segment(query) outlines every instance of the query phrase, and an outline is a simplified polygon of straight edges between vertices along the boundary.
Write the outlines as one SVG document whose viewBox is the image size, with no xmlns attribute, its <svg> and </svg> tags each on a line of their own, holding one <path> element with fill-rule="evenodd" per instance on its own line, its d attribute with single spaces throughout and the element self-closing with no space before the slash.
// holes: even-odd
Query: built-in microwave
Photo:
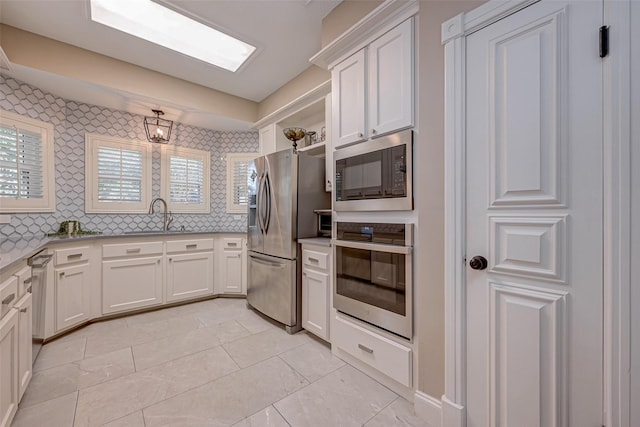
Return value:
<svg viewBox="0 0 640 427">
<path fill-rule="evenodd" d="M 334 308 L 341 312 L 408 339 L 412 339 L 412 298 L 413 294 L 412 275 L 412 224 L 404 224 L 336 222 L 336 237 L 332 242 L 335 248 L 335 277 L 333 293 Z"/>
<path fill-rule="evenodd" d="M 337 211 L 413 210 L 412 183 L 412 130 L 406 130 L 400 132 L 350 146 L 338 149 L 334 153 L 335 170 L 334 208 Z"/>
</svg>

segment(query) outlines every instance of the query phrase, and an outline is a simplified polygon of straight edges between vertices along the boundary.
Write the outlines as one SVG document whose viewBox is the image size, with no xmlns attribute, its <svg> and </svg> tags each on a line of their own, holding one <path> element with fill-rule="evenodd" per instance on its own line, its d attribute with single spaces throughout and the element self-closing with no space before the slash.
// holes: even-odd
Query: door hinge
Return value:
<svg viewBox="0 0 640 427">
<path fill-rule="evenodd" d="M 601 26 L 599 30 L 599 55 L 601 59 L 607 56 L 609 52 L 609 26 Z"/>
</svg>

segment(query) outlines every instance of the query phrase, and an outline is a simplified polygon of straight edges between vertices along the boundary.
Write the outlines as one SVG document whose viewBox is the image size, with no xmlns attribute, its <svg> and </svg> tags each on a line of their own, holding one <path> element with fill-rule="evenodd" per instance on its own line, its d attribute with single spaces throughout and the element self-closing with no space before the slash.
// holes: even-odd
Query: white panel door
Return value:
<svg viewBox="0 0 640 427">
<path fill-rule="evenodd" d="M 213 252 L 202 252 L 198 253 L 193 253 L 169 255 L 167 265 L 167 279 L 166 298 L 167 302 L 208 295 L 213 294 L 213 267 L 214 263 L 213 258 Z"/>
<path fill-rule="evenodd" d="M 602 96 L 602 67 L 598 52 L 597 33 L 602 21 L 602 2 L 593 1 L 575 2 L 541 1 L 467 36 L 466 213 L 466 286 L 467 316 L 466 333 L 467 425 L 493 427 L 602 426 L 603 315 L 602 310 L 603 241 Z M 473 269 L 482 266 L 476 255 L 487 259 L 486 269 Z"/>
<path fill-rule="evenodd" d="M 331 124 L 332 128 L 331 135 L 334 148 L 366 139 L 365 126 L 365 49 L 357 52 L 336 66 L 332 70 L 332 119 Z"/>
<path fill-rule="evenodd" d="M 19 398 L 21 399 L 32 377 L 33 364 L 32 355 L 32 337 L 33 333 L 32 320 L 33 316 L 32 293 L 27 293 L 16 303 L 15 308 L 18 312 L 18 360 Z"/>
<path fill-rule="evenodd" d="M 236 250 L 223 250 L 221 261 L 221 272 L 220 276 L 222 285 L 222 292 L 226 294 L 243 294 L 244 292 L 243 286 L 245 271 L 246 271 L 245 264 L 246 262 L 242 251 Z"/>
<path fill-rule="evenodd" d="M 368 84 L 369 101 L 368 106 L 368 124 L 369 136 L 373 137 L 412 126 L 413 120 L 413 17 L 398 26 L 377 39 L 369 45 L 368 71 L 369 75 Z"/>
<path fill-rule="evenodd" d="M 302 324 L 303 328 L 326 340 L 329 340 L 329 333 L 328 329 L 329 321 L 329 275 L 325 273 L 313 271 L 305 268 L 303 271 L 302 284 Z"/>
<path fill-rule="evenodd" d="M 89 264 L 61 268 L 55 270 L 55 316 L 56 320 L 55 325 L 56 332 L 81 323 L 89 318 L 90 303 Z"/>
<path fill-rule="evenodd" d="M 19 399 L 18 390 L 18 312 L 15 310 L 10 310 L 0 321 L 0 427 L 9 427 L 17 411 Z"/>
</svg>

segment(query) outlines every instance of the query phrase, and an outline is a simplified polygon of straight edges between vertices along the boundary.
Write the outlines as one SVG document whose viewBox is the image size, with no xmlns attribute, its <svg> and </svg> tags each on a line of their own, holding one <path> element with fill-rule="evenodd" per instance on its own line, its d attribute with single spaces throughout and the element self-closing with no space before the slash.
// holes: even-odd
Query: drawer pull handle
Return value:
<svg viewBox="0 0 640 427">
<path fill-rule="evenodd" d="M 228 246 L 236 247 L 237 245 L 237 243 L 233 242 L 228 242 L 227 245 Z"/>
<path fill-rule="evenodd" d="M 65 276 L 65 272 L 60 272 L 59 275 L 60 278 L 63 278 Z"/>
<path fill-rule="evenodd" d="M 364 351 L 370 354 L 373 354 L 374 350 L 370 348 L 365 346 L 362 344 L 358 344 L 358 348 L 359 348 Z"/>
<path fill-rule="evenodd" d="M 29 278 L 25 279 L 23 283 L 26 285 L 31 283 L 32 281 L 32 277 L 27 277 Z"/>
<path fill-rule="evenodd" d="M 309 261 L 313 263 L 319 263 L 319 260 L 315 258 L 308 258 Z"/>
<path fill-rule="evenodd" d="M 29 286 L 26 290 L 27 293 L 32 293 L 32 286 Z"/>
<path fill-rule="evenodd" d="M 2 305 L 7 305 L 12 302 L 15 298 L 15 294 L 11 294 L 2 300 Z"/>
<path fill-rule="evenodd" d="M 82 257 L 83 254 L 82 253 L 79 253 L 75 254 L 71 254 L 67 256 L 67 258 L 68 260 L 74 258 L 78 258 Z"/>
<path fill-rule="evenodd" d="M 197 248 L 197 244 L 188 244 L 187 246 L 186 244 L 186 249 L 195 249 Z"/>
<path fill-rule="evenodd" d="M 141 251 L 141 249 L 139 248 L 131 248 L 126 250 L 127 253 L 137 253 Z"/>
<path fill-rule="evenodd" d="M 26 313 L 28 310 L 28 308 L 25 308 L 18 310 L 22 313 Z"/>
</svg>

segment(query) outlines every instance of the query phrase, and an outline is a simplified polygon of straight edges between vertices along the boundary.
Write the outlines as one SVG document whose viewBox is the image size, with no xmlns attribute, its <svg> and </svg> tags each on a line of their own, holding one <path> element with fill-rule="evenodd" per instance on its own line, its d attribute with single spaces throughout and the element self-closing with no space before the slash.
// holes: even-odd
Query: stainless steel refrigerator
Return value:
<svg viewBox="0 0 640 427">
<path fill-rule="evenodd" d="M 315 209 L 325 209 L 330 207 L 330 195 L 324 191 L 325 160 L 288 149 L 263 156 L 249 162 L 248 179 L 249 208 L 248 215 L 248 280 L 247 299 L 250 306 L 284 325 L 289 334 L 301 329 L 300 299 L 301 293 L 299 258 L 297 239 L 317 236 Z"/>
</svg>

